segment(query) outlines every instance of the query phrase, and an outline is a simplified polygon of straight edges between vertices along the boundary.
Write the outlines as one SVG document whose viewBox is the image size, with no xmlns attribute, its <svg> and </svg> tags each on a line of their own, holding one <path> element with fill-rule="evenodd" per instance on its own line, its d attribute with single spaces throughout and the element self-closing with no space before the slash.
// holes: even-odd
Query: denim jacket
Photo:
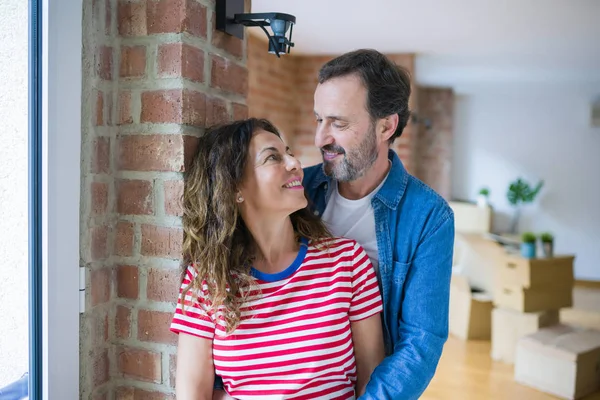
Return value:
<svg viewBox="0 0 600 400">
<path fill-rule="evenodd" d="M 386 358 L 374 371 L 366 388 L 366 393 L 359 399 L 398 399 L 407 400 L 419 398 L 428 385 L 434 374 L 448 335 L 449 294 L 454 241 L 454 215 L 446 201 L 434 191 L 406 171 L 396 153 L 390 150 L 389 155 L 392 165 L 386 181 L 371 202 L 374 211 L 379 263 L 378 277 L 383 301 L 383 327 Z M 324 174 L 320 165 L 304 169 L 303 185 L 312 204 L 311 208 L 315 214 L 322 215 L 332 191 L 331 179 Z"/>
</svg>

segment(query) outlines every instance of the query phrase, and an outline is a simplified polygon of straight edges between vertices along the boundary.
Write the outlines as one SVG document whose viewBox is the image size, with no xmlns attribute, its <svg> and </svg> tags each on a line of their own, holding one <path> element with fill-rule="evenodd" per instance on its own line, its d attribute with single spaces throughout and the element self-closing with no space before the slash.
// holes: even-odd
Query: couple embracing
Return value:
<svg viewBox="0 0 600 400">
<path fill-rule="evenodd" d="M 400 136 L 409 119 L 410 78 L 407 73 L 376 50 L 358 50 L 333 59 L 321 68 L 313 102 L 316 121 L 315 145 L 322 151 L 323 164 L 303 169 L 270 121 L 252 118 L 212 128 L 200 139 L 198 152 L 187 175 L 184 192 L 185 268 L 171 330 L 179 334 L 176 380 L 176 391 L 178 400 L 221 399 L 418 399 L 432 379 L 448 335 L 448 304 L 454 237 L 454 218 L 450 207 L 438 194 L 407 172 L 389 145 Z"/>
</svg>

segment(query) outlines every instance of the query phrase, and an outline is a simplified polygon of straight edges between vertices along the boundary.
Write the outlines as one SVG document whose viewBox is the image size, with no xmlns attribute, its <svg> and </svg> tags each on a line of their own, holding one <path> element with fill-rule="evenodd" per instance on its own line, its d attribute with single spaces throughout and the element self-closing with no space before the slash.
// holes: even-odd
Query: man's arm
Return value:
<svg viewBox="0 0 600 400">
<path fill-rule="evenodd" d="M 438 227 L 433 230 L 419 245 L 412 260 L 404 288 L 404 297 L 399 324 L 399 337 L 396 342 L 393 354 L 389 356 L 375 369 L 367 386 L 365 394 L 359 400 L 401 399 L 406 400 L 418 399 L 426 389 L 434 374 L 448 334 L 449 295 L 454 241 L 454 218 L 451 210 L 441 221 Z"/>
</svg>

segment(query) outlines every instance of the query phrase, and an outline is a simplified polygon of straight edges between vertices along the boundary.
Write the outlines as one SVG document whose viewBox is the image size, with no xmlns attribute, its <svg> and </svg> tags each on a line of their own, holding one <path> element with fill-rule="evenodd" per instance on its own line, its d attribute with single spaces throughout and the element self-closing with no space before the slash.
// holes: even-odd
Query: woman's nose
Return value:
<svg viewBox="0 0 600 400">
<path fill-rule="evenodd" d="M 301 168 L 301 164 L 299 160 L 296 157 L 289 155 L 287 157 L 287 169 L 291 171 L 296 170 Z"/>
</svg>

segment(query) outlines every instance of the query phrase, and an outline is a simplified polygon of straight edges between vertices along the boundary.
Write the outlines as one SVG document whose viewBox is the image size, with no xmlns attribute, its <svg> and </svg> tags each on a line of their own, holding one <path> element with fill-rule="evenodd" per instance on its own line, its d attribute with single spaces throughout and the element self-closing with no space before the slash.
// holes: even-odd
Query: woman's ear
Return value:
<svg viewBox="0 0 600 400">
<path fill-rule="evenodd" d="M 242 195 L 241 192 L 238 192 L 236 195 L 236 201 L 237 203 L 241 203 L 245 200 L 244 199 Z"/>
</svg>

